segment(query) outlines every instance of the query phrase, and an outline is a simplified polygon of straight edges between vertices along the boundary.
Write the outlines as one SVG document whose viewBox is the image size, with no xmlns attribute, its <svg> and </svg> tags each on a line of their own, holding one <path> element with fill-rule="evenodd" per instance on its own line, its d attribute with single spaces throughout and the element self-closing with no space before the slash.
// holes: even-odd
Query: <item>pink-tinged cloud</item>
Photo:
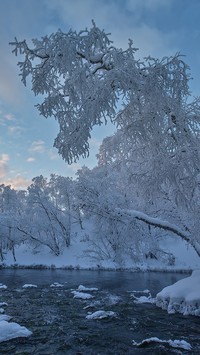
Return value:
<svg viewBox="0 0 200 355">
<path fill-rule="evenodd" d="M 13 178 L 9 178 L 3 181 L 2 182 L 0 178 L 0 182 L 4 184 L 5 185 L 9 185 L 13 188 L 17 190 L 23 190 L 27 189 L 27 187 L 31 184 L 31 180 L 26 179 L 26 178 L 21 175 L 17 175 L 17 176 Z"/>
</svg>

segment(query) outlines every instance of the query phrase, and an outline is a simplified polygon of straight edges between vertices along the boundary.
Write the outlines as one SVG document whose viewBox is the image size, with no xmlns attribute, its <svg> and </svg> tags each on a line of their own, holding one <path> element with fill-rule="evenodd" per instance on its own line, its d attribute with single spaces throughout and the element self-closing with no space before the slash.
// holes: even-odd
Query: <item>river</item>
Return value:
<svg viewBox="0 0 200 355">
<path fill-rule="evenodd" d="M 38 355 L 89 355 L 156 354 L 200 354 L 200 317 L 184 316 L 180 314 L 170 315 L 153 304 L 135 304 L 132 295 L 132 291 L 150 290 L 153 297 L 163 288 L 189 275 L 178 273 L 146 272 L 110 271 L 58 270 L 21 270 L 1 269 L 0 274 L 0 283 L 7 285 L 7 290 L 0 290 L 0 302 L 7 302 L 9 306 L 5 308 L 6 315 L 12 316 L 12 321 L 24 326 L 34 333 L 28 338 L 19 338 L 0 343 L 0 354 L 19 355 L 33 354 Z M 151 343 L 143 348 L 135 347 L 131 341 L 141 342 L 144 338 L 157 337 L 163 340 L 175 339 L 188 341 L 192 346 L 192 350 L 177 349 L 161 343 Z M 89 292 L 93 295 L 93 299 L 75 299 L 72 291 L 77 289 L 80 284 L 90 288 L 98 288 L 98 290 Z M 116 317 L 98 320 L 85 318 L 90 312 L 92 313 L 98 310 L 102 310 L 115 312 Z M 23 284 L 35 284 L 38 288 L 23 288 Z M 59 287 L 51 287 L 55 283 L 63 284 Z"/>
</svg>

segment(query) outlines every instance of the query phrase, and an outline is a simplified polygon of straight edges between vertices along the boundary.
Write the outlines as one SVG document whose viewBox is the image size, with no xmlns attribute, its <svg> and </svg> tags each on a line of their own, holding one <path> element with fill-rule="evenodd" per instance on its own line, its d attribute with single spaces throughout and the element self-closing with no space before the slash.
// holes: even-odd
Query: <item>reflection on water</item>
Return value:
<svg viewBox="0 0 200 355">
<path fill-rule="evenodd" d="M 176 339 L 188 341 L 193 347 L 192 354 L 200 354 L 200 330 L 198 317 L 185 317 L 181 315 L 170 315 L 151 304 L 135 304 L 129 291 L 149 289 L 153 296 L 164 287 L 188 275 L 171 273 L 142 273 L 99 271 L 40 270 L 0 270 L 0 282 L 8 286 L 7 290 L 0 291 L 0 302 L 7 302 L 6 314 L 12 316 L 13 321 L 25 326 L 34 333 L 31 337 L 24 339 L 15 339 L 0 344 L 0 354 L 14 354 L 59 355 L 63 354 L 76 355 L 102 355 L 112 354 L 116 355 L 127 354 L 188 354 L 188 351 L 180 350 L 171 348 L 166 345 L 153 343 L 144 348 L 135 348 L 132 344 L 133 339 L 140 343 L 143 339 L 156 336 L 162 339 Z M 79 284 L 89 287 L 95 287 L 99 290 L 92 292 L 94 298 L 90 300 L 74 299 L 71 291 L 78 288 Z M 94 312 L 98 310 L 112 311 L 116 313 L 118 317 L 100 320 L 86 319 L 88 312 Z M 38 288 L 21 288 L 25 283 L 38 285 Z M 49 287 L 54 282 L 61 283 L 64 287 Z"/>
</svg>

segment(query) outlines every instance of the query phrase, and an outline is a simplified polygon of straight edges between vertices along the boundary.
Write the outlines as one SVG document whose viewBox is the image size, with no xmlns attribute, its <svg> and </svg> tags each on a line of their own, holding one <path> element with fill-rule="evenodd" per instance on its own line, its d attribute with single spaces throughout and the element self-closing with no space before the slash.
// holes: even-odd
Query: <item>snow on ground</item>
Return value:
<svg viewBox="0 0 200 355">
<path fill-rule="evenodd" d="M 195 270 L 190 277 L 185 278 L 179 281 L 174 284 L 164 288 L 163 290 L 156 295 L 156 305 L 167 311 L 167 312 L 171 314 L 177 312 L 186 315 L 192 314 L 190 315 L 200 316 L 200 270 Z"/>
<path fill-rule="evenodd" d="M 153 338 L 148 338 L 143 340 L 142 342 L 138 343 L 133 340 L 132 342 L 134 346 L 141 347 L 147 346 L 148 344 L 153 343 L 160 343 L 168 345 L 174 348 L 179 348 L 187 350 L 191 350 L 192 348 L 192 346 L 187 342 L 183 340 L 162 340 L 156 337 L 151 337 Z"/>
<path fill-rule="evenodd" d="M 7 289 L 7 286 L 2 284 L 1 282 L 0 285 L 0 289 L 2 290 L 5 289 L 3 290 Z"/>
<path fill-rule="evenodd" d="M 10 322 L 10 323 L 6 320 L 1 320 L 0 323 L 0 342 L 8 341 L 9 340 L 14 338 L 23 337 L 27 337 L 31 335 L 33 333 L 30 331 L 25 327 L 13 322 Z"/>
<path fill-rule="evenodd" d="M 101 310 L 97 311 L 94 311 L 96 312 L 87 315 L 86 318 L 87 319 L 103 319 L 111 317 L 114 318 L 112 317 L 116 317 L 116 313 L 112 311 L 108 311 Z"/>
<path fill-rule="evenodd" d="M 71 240 L 71 247 L 65 249 L 61 255 L 57 256 L 50 253 L 48 248 L 41 247 L 39 253 L 33 253 L 31 248 L 27 245 L 23 244 L 15 248 L 16 260 L 16 264 L 13 260 L 13 256 L 11 252 L 6 252 L 5 257 L 4 264 L 8 266 L 33 266 L 31 267 L 43 266 L 55 268 L 93 269 L 116 269 L 120 266 L 111 260 L 99 260 L 91 259 L 86 251 L 87 251 L 89 246 L 87 239 L 81 235 Z M 145 259 L 142 261 L 137 263 L 133 263 L 133 260 L 125 255 L 124 259 L 123 268 L 127 269 L 146 270 L 189 270 L 200 269 L 200 259 L 192 248 L 179 238 L 175 237 L 168 237 L 161 242 L 162 246 L 165 251 L 173 253 L 175 257 L 175 265 L 167 265 L 165 260 Z"/>
</svg>

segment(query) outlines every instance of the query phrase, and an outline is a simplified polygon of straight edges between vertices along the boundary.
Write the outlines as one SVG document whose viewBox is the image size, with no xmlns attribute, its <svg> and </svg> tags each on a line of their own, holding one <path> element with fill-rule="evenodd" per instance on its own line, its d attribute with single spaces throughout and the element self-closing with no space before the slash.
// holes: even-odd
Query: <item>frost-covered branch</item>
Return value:
<svg viewBox="0 0 200 355">
<path fill-rule="evenodd" d="M 196 242 L 191 239 L 191 235 L 188 231 L 184 230 L 183 230 L 174 224 L 171 223 L 167 221 L 163 220 L 159 218 L 150 217 L 150 216 L 142 212 L 134 210 L 116 209 L 116 214 L 122 218 L 124 217 L 135 218 L 147 224 L 173 233 L 177 235 L 192 246 L 200 257 L 200 243 Z"/>
</svg>

